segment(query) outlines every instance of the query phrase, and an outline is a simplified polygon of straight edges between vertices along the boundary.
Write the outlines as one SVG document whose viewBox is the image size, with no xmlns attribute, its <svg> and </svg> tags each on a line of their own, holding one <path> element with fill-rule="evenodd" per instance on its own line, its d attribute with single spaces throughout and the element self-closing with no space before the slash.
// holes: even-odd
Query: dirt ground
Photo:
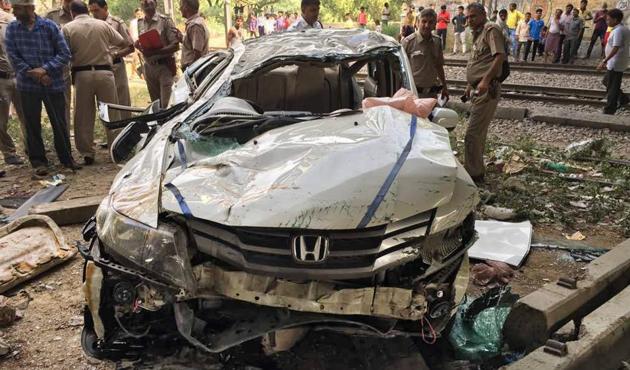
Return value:
<svg viewBox="0 0 630 370">
<path fill-rule="evenodd" d="M 87 358 L 83 353 L 80 344 L 83 302 L 81 287 L 82 259 L 78 255 L 74 259 L 7 293 L 8 296 L 15 295 L 21 290 L 25 290 L 32 299 L 22 319 L 5 328 L 0 328 L 0 337 L 12 346 L 12 354 L 0 360 L 0 368 L 13 369 L 113 369 L 116 365 Z M 515 271 L 515 275 L 510 284 L 514 293 L 524 295 L 562 276 L 579 276 L 585 264 L 573 261 L 566 252 L 534 249 L 530 254 L 523 266 Z M 77 173 L 65 173 L 65 182 L 69 187 L 59 200 L 106 194 L 113 178 L 120 169 L 107 158 L 107 151 L 101 147 L 97 153 L 96 164 L 85 168 Z M 27 198 L 43 187 L 39 179 L 33 178 L 29 167 L 25 165 L 20 167 L 6 166 L 7 176 L 0 179 L 0 199 L 13 198 Z M 587 236 L 586 244 L 610 249 L 624 239 L 623 230 L 613 225 L 600 225 L 596 222 L 592 222 L 579 229 Z M 552 220 L 552 222 L 534 222 L 535 236 L 545 239 L 564 240 L 563 234 L 575 231 L 574 226 L 564 220 Z M 63 228 L 67 243 L 72 246 L 81 241 L 80 231 L 81 225 Z M 502 142 L 519 143 L 523 138 L 501 136 L 502 123 L 498 121 L 492 124 L 491 136 L 499 136 Z M 496 173 L 490 175 L 486 191 L 500 193 L 503 177 Z M 533 144 L 536 149 L 543 150 L 560 146 L 555 138 L 549 142 L 539 141 Z M 536 128 L 544 138 L 553 129 L 545 126 Z M 478 295 L 485 289 L 471 285 L 470 294 Z M 571 199 L 571 191 L 567 191 L 564 199 L 553 198 L 559 202 L 566 202 Z M 572 135 L 570 128 L 565 140 L 569 142 Z M 628 138 L 620 136 L 624 146 Z M 462 136 L 459 130 L 455 139 Z M 55 155 L 51 151 L 50 158 Z"/>
</svg>

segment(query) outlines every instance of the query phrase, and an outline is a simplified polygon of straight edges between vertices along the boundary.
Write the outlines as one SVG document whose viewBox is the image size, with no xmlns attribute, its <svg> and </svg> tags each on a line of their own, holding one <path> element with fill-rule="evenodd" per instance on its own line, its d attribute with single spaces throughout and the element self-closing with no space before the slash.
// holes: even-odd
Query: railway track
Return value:
<svg viewBox="0 0 630 370">
<path fill-rule="evenodd" d="M 509 84 L 502 84 L 502 98 L 511 99 L 537 101 L 550 102 L 562 104 L 574 104 L 598 106 L 604 106 L 606 93 L 602 90 L 583 89 L 529 85 Z M 455 96 L 459 94 L 463 95 L 466 85 L 466 81 L 460 80 L 447 80 L 451 94 Z"/>
<path fill-rule="evenodd" d="M 510 69 L 517 71 L 535 72 L 558 73 L 574 74 L 599 75 L 605 74 L 605 70 L 597 70 L 595 66 L 575 65 L 549 64 L 528 63 L 516 62 L 510 62 Z M 458 67 L 465 67 L 467 63 L 467 60 L 461 59 L 445 59 L 445 66 Z M 630 76 L 630 70 L 623 73 L 626 76 Z"/>
</svg>

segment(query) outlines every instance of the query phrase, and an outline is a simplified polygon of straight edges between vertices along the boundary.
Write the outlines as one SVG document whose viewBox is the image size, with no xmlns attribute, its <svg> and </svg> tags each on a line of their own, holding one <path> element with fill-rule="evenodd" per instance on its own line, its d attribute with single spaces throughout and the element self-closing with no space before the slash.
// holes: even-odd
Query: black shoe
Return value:
<svg viewBox="0 0 630 370">
<path fill-rule="evenodd" d="M 47 167 L 45 166 L 36 166 L 34 170 L 36 176 L 41 176 L 39 177 L 47 176 L 49 173 L 49 171 Z"/>
<path fill-rule="evenodd" d="M 93 165 L 95 161 L 93 157 L 84 157 L 84 164 L 87 166 Z"/>
<path fill-rule="evenodd" d="M 82 167 L 78 164 L 75 162 L 73 161 L 69 163 L 64 163 L 63 166 L 64 168 L 69 170 L 76 171 L 82 169 Z"/>
<path fill-rule="evenodd" d="M 24 161 L 19 157 L 15 155 L 11 155 L 4 158 L 6 164 L 13 165 L 20 165 L 24 164 Z"/>
</svg>

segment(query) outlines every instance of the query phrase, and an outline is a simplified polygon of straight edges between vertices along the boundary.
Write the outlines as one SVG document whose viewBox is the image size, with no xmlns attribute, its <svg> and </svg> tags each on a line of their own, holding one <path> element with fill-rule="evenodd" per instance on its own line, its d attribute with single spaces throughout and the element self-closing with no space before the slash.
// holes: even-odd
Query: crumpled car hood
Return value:
<svg viewBox="0 0 630 370">
<path fill-rule="evenodd" d="M 185 169 L 175 166 L 166 173 L 163 184 L 173 184 L 182 196 L 193 217 L 233 226 L 306 228 L 311 229 L 352 229 L 357 227 L 388 177 L 410 138 L 411 115 L 388 107 L 376 107 L 354 115 L 328 118 L 300 123 L 270 131 L 239 147 L 189 164 Z M 388 191 L 367 226 L 381 225 L 400 220 L 437 207 L 450 201 L 454 188 L 457 164 L 451 150 L 447 130 L 419 117 L 415 137 L 408 156 Z M 162 209 L 182 214 L 182 206 L 173 193 L 162 188 Z"/>
</svg>

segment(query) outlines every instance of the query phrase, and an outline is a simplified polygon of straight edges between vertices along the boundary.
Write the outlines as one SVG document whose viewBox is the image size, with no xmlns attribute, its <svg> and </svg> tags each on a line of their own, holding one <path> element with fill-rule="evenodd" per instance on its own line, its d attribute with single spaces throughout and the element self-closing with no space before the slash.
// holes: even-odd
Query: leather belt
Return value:
<svg viewBox="0 0 630 370">
<path fill-rule="evenodd" d="M 84 66 L 72 67 L 72 73 L 75 73 L 83 71 L 100 71 L 105 70 L 112 71 L 112 67 L 109 65 L 88 65 Z"/>
<path fill-rule="evenodd" d="M 11 79 L 15 76 L 11 73 L 8 73 L 6 72 L 0 71 L 0 79 Z"/>
<path fill-rule="evenodd" d="M 123 59 L 121 58 L 117 58 L 113 60 L 114 65 L 115 64 L 118 64 L 123 62 Z"/>
<path fill-rule="evenodd" d="M 172 59 L 174 59 L 174 57 L 167 57 L 165 58 L 159 59 L 155 61 L 147 61 L 148 64 L 152 65 L 156 65 L 161 64 L 166 65 L 171 62 Z"/>
</svg>

